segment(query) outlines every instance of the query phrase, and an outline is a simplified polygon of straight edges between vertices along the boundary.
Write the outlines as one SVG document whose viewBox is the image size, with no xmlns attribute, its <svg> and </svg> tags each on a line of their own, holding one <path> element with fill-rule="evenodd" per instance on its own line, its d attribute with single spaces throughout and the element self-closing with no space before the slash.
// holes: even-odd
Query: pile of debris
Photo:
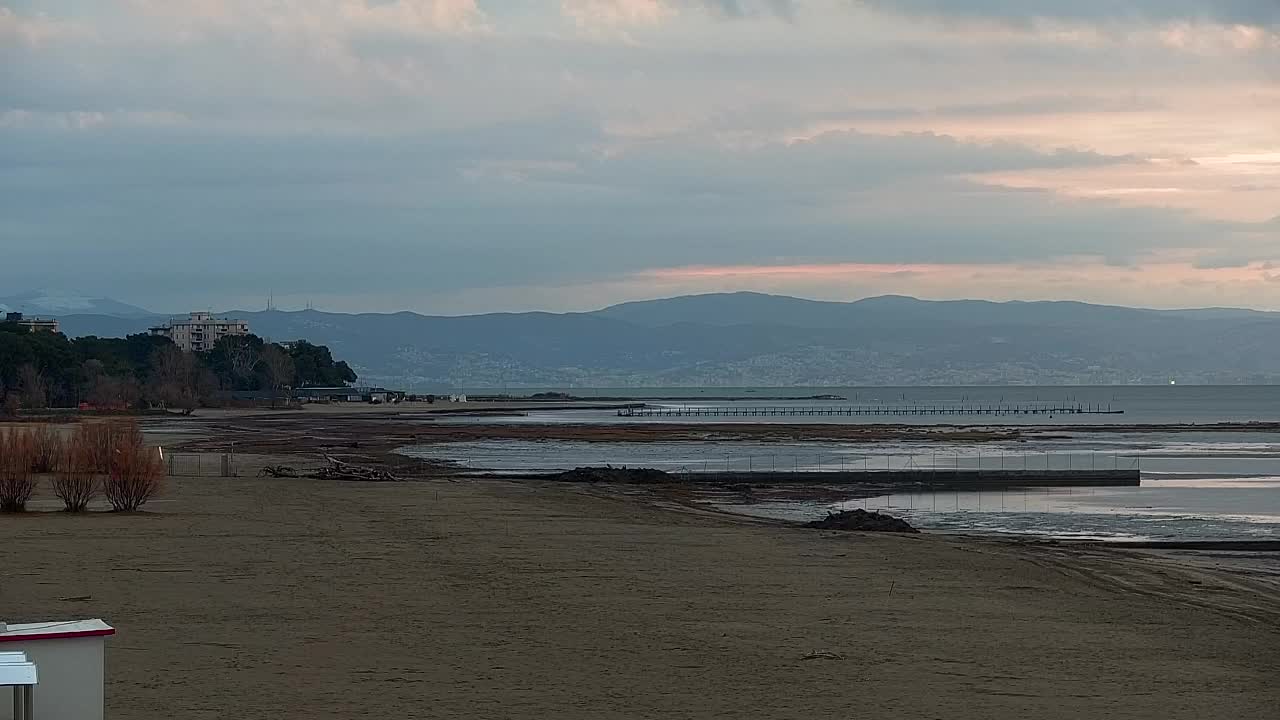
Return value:
<svg viewBox="0 0 1280 720">
<path fill-rule="evenodd" d="M 366 467 L 344 462 L 330 456 L 325 456 L 330 465 L 319 469 L 303 472 L 287 465 L 265 466 L 259 472 L 259 477 L 288 478 L 311 478 L 315 479 L 375 482 L 397 482 L 403 480 L 386 470 Z"/>
<path fill-rule="evenodd" d="M 580 467 L 551 476 L 551 479 L 564 482 L 591 483 L 620 483 L 651 484 L 673 482 L 673 477 L 664 471 L 648 468 L 615 468 L 611 466 L 603 467 Z"/>
<path fill-rule="evenodd" d="M 824 519 L 806 523 L 804 527 L 834 530 L 878 532 L 920 533 L 904 520 L 888 515 L 877 512 L 868 512 L 862 509 L 856 509 L 851 511 L 829 513 Z"/>
</svg>

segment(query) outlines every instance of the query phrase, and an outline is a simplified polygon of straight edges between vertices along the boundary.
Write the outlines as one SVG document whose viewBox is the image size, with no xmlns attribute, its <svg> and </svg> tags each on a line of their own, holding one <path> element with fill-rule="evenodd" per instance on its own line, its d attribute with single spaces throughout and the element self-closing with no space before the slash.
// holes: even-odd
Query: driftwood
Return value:
<svg viewBox="0 0 1280 720">
<path fill-rule="evenodd" d="M 829 513 L 825 518 L 806 523 L 805 527 L 821 529 L 851 531 L 896 532 L 901 533 L 918 533 L 920 532 L 904 520 L 889 515 L 876 512 L 868 512 L 862 509 L 857 509 L 850 511 Z"/>
<path fill-rule="evenodd" d="M 302 478 L 373 482 L 394 482 L 403 480 L 388 471 L 351 464 L 326 455 L 325 459 L 329 462 L 328 466 L 315 470 L 304 472 L 286 465 L 264 466 L 259 472 L 259 477 L 286 478 Z"/>
<path fill-rule="evenodd" d="M 359 481 L 388 482 L 400 481 L 402 479 L 385 470 L 365 467 L 343 462 L 326 454 L 326 459 L 330 465 L 315 472 L 313 476 L 322 479 L 329 479 Z"/>
<path fill-rule="evenodd" d="M 611 483 L 628 483 L 649 484 L 669 482 L 673 481 L 674 477 L 664 471 L 645 468 L 629 468 L 625 467 L 617 468 L 608 465 L 603 467 L 580 467 L 551 476 L 551 479 L 564 482 L 571 482 L 594 483 L 600 482 Z"/>
</svg>

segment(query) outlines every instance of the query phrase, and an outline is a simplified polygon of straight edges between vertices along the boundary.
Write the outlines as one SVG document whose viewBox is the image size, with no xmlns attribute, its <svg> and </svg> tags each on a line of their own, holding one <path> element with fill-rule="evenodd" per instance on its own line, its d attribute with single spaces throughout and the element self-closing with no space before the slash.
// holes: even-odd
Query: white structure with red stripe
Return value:
<svg viewBox="0 0 1280 720">
<path fill-rule="evenodd" d="M 0 634 L 0 652 L 13 651 L 23 652 L 38 669 L 39 682 L 35 690 L 34 706 L 38 720 L 102 720 L 104 710 L 104 654 L 105 638 L 115 633 L 114 629 L 100 619 L 78 621 L 8 624 Z M 0 720 L 12 720 L 12 690 L 0 687 Z"/>
</svg>

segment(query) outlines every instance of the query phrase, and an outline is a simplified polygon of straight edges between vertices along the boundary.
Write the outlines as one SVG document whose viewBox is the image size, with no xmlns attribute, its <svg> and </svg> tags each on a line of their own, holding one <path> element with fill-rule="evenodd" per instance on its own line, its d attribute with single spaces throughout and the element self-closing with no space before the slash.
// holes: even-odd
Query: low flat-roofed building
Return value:
<svg viewBox="0 0 1280 720">
<path fill-rule="evenodd" d="M 297 400 L 305 402 L 369 402 L 373 403 L 396 402 L 404 399 L 405 393 L 401 391 L 394 391 L 379 387 L 361 386 L 336 386 L 334 387 L 304 387 L 292 389 L 293 397 Z"/>
<path fill-rule="evenodd" d="M 9 312 L 5 314 L 3 322 L 7 324 L 14 324 L 25 328 L 31 332 L 51 332 L 55 333 L 60 332 L 59 322 L 55 319 L 29 318 L 25 317 L 23 313 L 19 312 Z"/>
</svg>

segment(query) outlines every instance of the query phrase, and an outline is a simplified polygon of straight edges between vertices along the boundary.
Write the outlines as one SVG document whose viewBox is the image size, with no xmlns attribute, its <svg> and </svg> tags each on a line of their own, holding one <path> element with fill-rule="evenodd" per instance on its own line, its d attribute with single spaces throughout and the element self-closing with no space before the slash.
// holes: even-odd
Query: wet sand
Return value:
<svg viewBox="0 0 1280 720">
<path fill-rule="evenodd" d="M 1280 706 L 1280 594 L 1273 583 L 1126 551 L 931 536 L 879 536 L 820 532 L 690 510 L 637 489 L 435 479 L 391 485 L 251 478 L 253 464 L 297 459 L 241 457 L 241 478 L 173 478 L 165 496 L 140 515 L 34 513 L 0 519 L 5 571 L 0 586 L 0 616 L 10 621 L 80 616 L 104 617 L 120 630 L 108 643 L 107 692 L 111 718 L 712 718 L 886 717 L 891 718 L 1263 718 Z"/>
</svg>

